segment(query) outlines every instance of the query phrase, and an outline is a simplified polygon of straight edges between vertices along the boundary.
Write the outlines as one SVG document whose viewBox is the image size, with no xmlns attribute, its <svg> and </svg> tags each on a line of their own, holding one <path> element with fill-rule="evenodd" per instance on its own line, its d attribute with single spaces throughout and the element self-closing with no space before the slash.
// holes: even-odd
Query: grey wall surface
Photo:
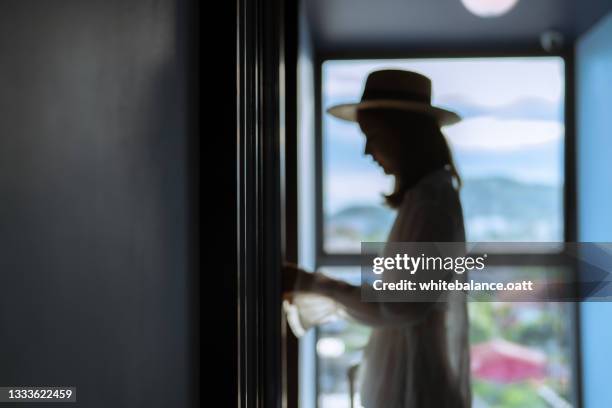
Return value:
<svg viewBox="0 0 612 408">
<path fill-rule="evenodd" d="M 192 333 L 194 312 L 191 306 L 189 175 L 186 60 L 184 23 L 185 3 L 169 0 L 61 0 L 51 1 L 19 0 L 0 1 L 0 386 L 25 385 L 76 385 L 78 407 L 184 407 L 193 401 Z"/>
</svg>

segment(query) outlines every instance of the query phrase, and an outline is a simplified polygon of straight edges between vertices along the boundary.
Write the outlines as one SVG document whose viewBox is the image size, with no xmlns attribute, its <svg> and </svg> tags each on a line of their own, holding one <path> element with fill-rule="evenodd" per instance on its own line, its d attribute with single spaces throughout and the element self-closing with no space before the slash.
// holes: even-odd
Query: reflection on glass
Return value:
<svg viewBox="0 0 612 408">
<path fill-rule="evenodd" d="M 563 161 L 564 139 L 563 116 L 563 60 L 555 57 L 514 58 L 342 61 L 327 61 L 323 66 L 323 109 L 337 103 L 359 100 L 367 72 L 381 68 L 396 68 L 414 70 L 429 76 L 433 82 L 433 103 L 457 111 L 464 119 L 460 124 L 444 129 L 455 155 L 455 160 L 465 185 L 461 193 L 468 241 L 561 241 L 563 237 Z M 329 253 L 358 253 L 361 241 L 385 241 L 395 213 L 383 205 L 382 194 L 392 191 L 392 181 L 370 159 L 363 156 L 364 140 L 357 125 L 323 115 L 323 176 L 324 250 Z"/>
</svg>

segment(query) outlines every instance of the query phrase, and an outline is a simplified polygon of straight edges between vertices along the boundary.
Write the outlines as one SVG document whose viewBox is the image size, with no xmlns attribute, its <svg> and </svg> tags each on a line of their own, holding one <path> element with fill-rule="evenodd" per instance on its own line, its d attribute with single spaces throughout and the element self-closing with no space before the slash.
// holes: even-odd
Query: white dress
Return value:
<svg viewBox="0 0 612 408">
<path fill-rule="evenodd" d="M 301 287 L 298 281 L 292 305 L 285 305 L 289 323 L 298 337 L 312 326 L 326 322 L 335 315 L 348 317 L 373 328 L 361 365 L 363 375 L 360 384 L 361 401 L 364 408 L 419 408 L 423 407 L 448 408 L 467 408 L 471 406 L 470 370 L 467 308 L 465 295 L 460 292 L 447 293 L 448 301 L 431 303 L 426 312 L 414 313 L 414 303 L 361 302 L 360 288 L 327 279 L 324 288 L 317 272 L 313 292 L 300 293 Z M 465 242 L 465 237 L 461 205 L 449 171 L 445 168 L 429 174 L 406 192 L 389 235 L 387 242 Z"/>
</svg>

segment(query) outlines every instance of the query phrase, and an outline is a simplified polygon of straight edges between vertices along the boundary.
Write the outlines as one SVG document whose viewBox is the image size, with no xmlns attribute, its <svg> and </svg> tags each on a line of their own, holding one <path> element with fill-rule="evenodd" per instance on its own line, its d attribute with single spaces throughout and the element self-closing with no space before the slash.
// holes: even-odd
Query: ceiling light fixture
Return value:
<svg viewBox="0 0 612 408">
<path fill-rule="evenodd" d="M 516 4 L 519 0 L 461 0 L 464 6 L 472 13 L 480 17 L 488 18 L 489 17 L 498 17 L 510 11 Z"/>
</svg>

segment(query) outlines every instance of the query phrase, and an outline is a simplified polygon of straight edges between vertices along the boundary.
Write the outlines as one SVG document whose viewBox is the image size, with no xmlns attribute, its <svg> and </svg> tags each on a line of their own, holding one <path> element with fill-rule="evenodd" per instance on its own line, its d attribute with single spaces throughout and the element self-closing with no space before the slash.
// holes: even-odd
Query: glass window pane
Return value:
<svg viewBox="0 0 612 408">
<path fill-rule="evenodd" d="M 571 303 L 553 302 L 468 302 L 469 311 L 473 398 L 474 406 L 491 407 L 495 406 L 512 407 L 548 407 L 547 397 L 553 398 L 562 406 L 570 406 L 573 399 L 572 393 L 571 346 L 572 333 L 571 320 Z M 497 276 L 507 276 L 508 280 L 516 280 L 518 276 L 545 274 L 552 277 L 553 272 L 566 275 L 570 272 L 564 269 L 544 271 L 545 267 L 489 267 L 487 274 L 492 272 Z M 471 278 L 479 280 L 476 272 Z"/>
<path fill-rule="evenodd" d="M 564 67 L 562 59 L 555 57 L 530 57 L 526 58 L 468 58 L 409 60 L 326 61 L 322 69 L 323 110 L 334 104 L 359 100 L 367 73 L 377 69 L 389 67 L 419 71 L 433 80 L 433 103 L 457 111 L 464 119 L 460 124 L 443 129 L 454 152 L 456 164 L 465 184 L 461 192 L 468 241 L 563 241 L 563 165 L 564 138 L 563 115 L 564 91 Z M 359 252 L 360 241 L 385 241 L 395 213 L 383 205 L 382 194 L 392 191 L 392 179 L 384 174 L 363 152 L 365 140 L 357 125 L 323 114 L 323 178 L 324 250 L 329 253 L 344 253 Z"/>
<path fill-rule="evenodd" d="M 469 302 L 469 308 L 473 398 L 475 407 L 549 407 L 546 398 L 554 398 L 558 401 L 572 401 L 571 350 L 570 303 L 524 302 Z M 321 408 L 349 407 L 349 369 L 360 361 L 370 333 L 370 328 L 353 322 L 340 319 L 318 327 L 317 345 L 319 404 Z M 322 269 L 324 274 L 356 284 L 360 281 L 360 267 L 327 267 Z M 535 273 L 539 268 L 521 267 L 503 267 L 509 273 Z"/>
</svg>

